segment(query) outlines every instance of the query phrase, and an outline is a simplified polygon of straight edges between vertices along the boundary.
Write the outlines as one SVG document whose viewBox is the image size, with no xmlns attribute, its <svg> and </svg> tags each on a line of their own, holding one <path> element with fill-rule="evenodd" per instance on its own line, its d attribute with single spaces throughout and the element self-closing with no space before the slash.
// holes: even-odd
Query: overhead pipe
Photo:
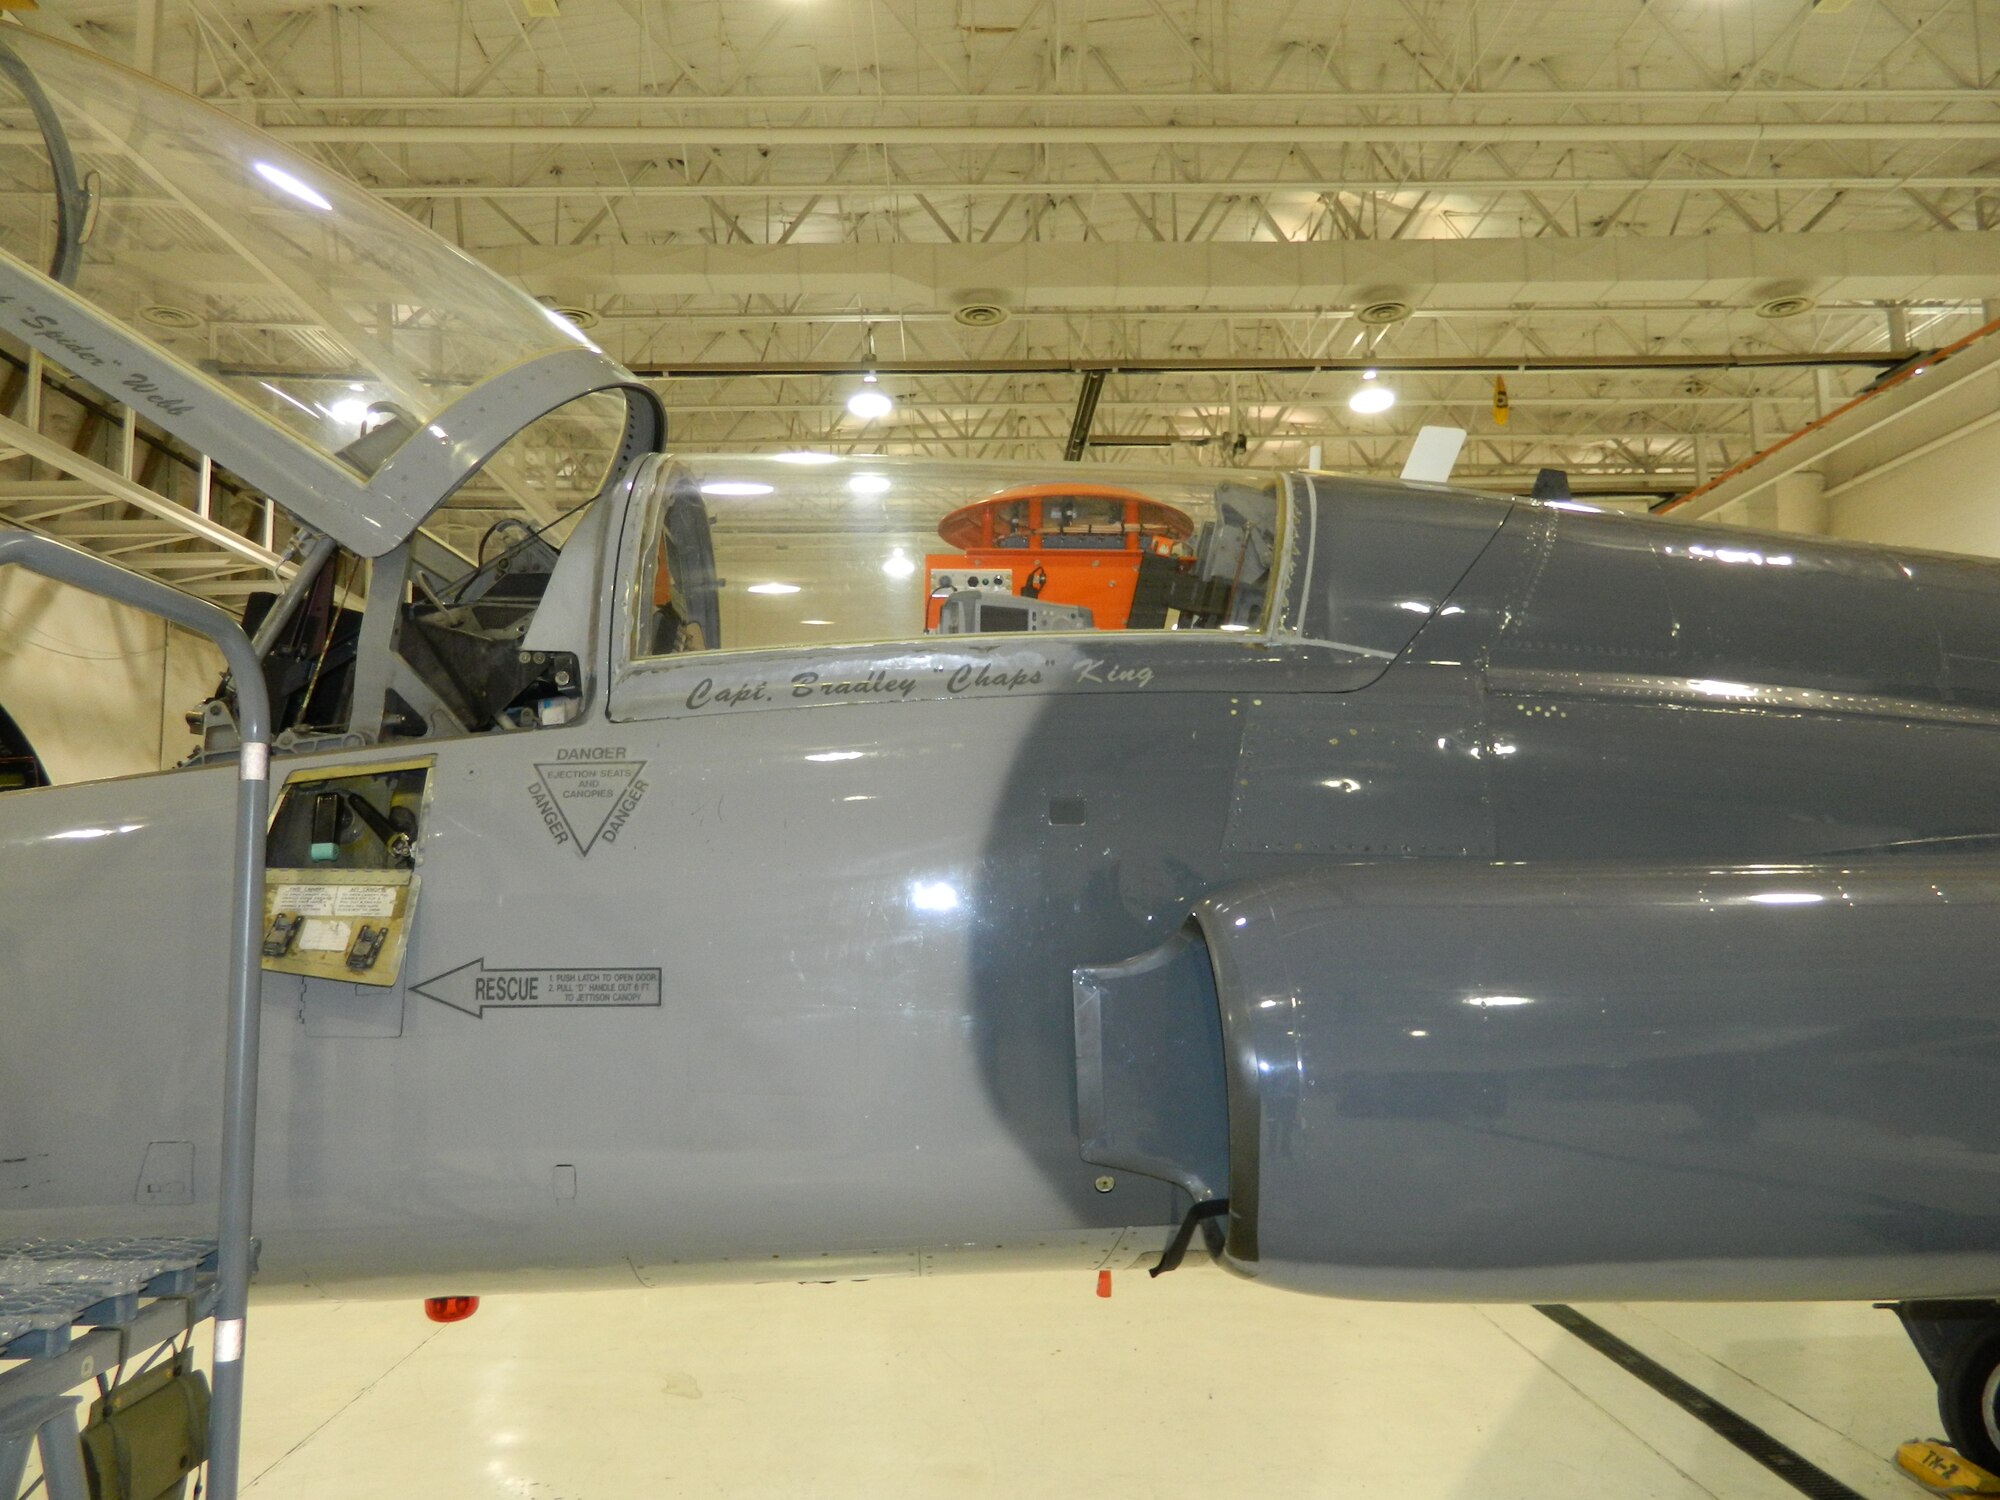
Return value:
<svg viewBox="0 0 2000 1500">
<path fill-rule="evenodd" d="M 683 364 L 632 364 L 630 369 L 644 379 L 675 380 L 857 375 L 871 371 L 883 376 L 1079 374 L 1094 370 L 1122 374 L 1283 373 L 1351 372 L 1368 369 L 1405 373 L 1441 372 L 1504 375 L 1520 372 L 1657 371 L 1841 367 L 1892 368 L 1910 358 L 1908 351 L 1849 350 L 1698 354 L 1533 356 L 1509 359 L 1490 356 L 1321 357 L 1251 356 L 1150 358 L 912 358 L 883 360 L 717 361 Z M 228 373 L 277 373 L 248 370 Z"/>
</svg>

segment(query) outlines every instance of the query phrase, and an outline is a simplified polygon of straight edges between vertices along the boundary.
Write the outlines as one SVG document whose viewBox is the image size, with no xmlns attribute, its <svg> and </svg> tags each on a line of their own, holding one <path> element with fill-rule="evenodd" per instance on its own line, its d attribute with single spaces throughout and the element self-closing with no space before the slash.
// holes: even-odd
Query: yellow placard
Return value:
<svg viewBox="0 0 2000 1500">
<path fill-rule="evenodd" d="M 1895 1457 L 1897 1466 L 1922 1485 L 1940 1494 L 1963 1495 L 2000 1495 L 2000 1479 L 1963 1457 L 1943 1442 L 1935 1440 L 1914 1440 L 1898 1446 Z"/>
</svg>

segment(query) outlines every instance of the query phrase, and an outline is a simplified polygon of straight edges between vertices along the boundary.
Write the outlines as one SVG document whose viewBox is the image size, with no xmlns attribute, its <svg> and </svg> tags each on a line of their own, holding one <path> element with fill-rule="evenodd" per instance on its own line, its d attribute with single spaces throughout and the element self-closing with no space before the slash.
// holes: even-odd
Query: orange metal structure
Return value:
<svg viewBox="0 0 2000 1500">
<path fill-rule="evenodd" d="M 1090 609 L 1097 629 L 1123 629 L 1129 619 L 1143 556 L 1149 555 L 1184 557 L 1195 525 L 1186 512 L 1132 491 L 1107 485 L 1059 482 L 1018 486 L 952 511 L 937 527 L 941 539 L 962 552 L 928 554 L 925 559 L 926 631 L 936 629 L 943 598 L 958 587 L 987 588 Z"/>
</svg>

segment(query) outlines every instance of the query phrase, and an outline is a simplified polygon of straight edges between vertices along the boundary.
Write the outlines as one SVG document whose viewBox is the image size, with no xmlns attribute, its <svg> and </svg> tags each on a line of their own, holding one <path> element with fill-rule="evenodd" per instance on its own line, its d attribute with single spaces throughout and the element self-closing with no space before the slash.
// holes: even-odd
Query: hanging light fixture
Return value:
<svg viewBox="0 0 2000 1500">
<path fill-rule="evenodd" d="M 1363 372 L 1363 383 L 1349 398 L 1349 408 L 1357 414 L 1374 415 L 1387 411 L 1395 404 L 1396 396 L 1392 389 L 1378 381 L 1376 369 L 1368 369 Z"/>
<path fill-rule="evenodd" d="M 863 374 L 863 388 L 849 396 L 845 405 L 850 414 L 864 421 L 875 421 L 888 416 L 894 407 L 894 401 L 886 392 L 876 389 L 878 377 L 871 367 Z M 873 329 L 871 324 L 865 330 L 866 361 L 872 366 L 876 357 Z"/>
<path fill-rule="evenodd" d="M 864 421 L 874 421 L 888 416 L 894 408 L 894 401 L 888 394 L 870 385 L 865 385 L 863 389 L 852 393 L 845 404 L 850 414 Z M 871 373 L 865 379 L 871 383 L 876 379 Z"/>
</svg>

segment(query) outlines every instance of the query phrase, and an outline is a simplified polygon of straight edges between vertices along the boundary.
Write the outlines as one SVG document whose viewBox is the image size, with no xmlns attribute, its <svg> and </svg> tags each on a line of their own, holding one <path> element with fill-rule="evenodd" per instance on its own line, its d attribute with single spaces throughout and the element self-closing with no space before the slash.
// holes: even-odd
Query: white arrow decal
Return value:
<svg viewBox="0 0 2000 1500">
<path fill-rule="evenodd" d="M 661 970 L 657 968 L 551 969 L 487 968 L 482 957 L 410 987 L 413 992 L 479 1018 L 487 1008 L 559 1008 L 570 1009 L 656 1007 L 661 1006 Z"/>
</svg>

